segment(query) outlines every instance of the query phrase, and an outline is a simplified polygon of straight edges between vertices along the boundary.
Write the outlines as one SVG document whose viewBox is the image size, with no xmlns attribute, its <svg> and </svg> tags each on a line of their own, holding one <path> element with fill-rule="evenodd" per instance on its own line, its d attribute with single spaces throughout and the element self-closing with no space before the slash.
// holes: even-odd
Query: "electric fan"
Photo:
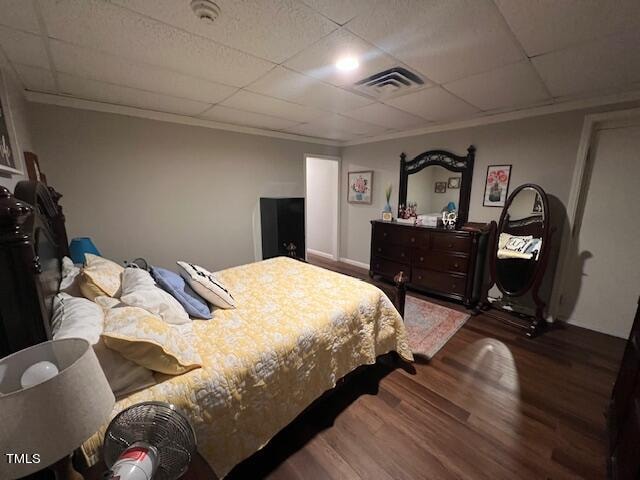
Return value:
<svg viewBox="0 0 640 480">
<path fill-rule="evenodd" d="M 186 472 L 196 449 L 196 438 L 192 427 L 187 419 L 173 405 L 161 402 L 144 402 L 132 406 L 122 411 L 112 420 L 107 429 L 103 445 L 105 462 L 109 470 L 104 478 L 115 480 L 176 480 Z"/>
</svg>

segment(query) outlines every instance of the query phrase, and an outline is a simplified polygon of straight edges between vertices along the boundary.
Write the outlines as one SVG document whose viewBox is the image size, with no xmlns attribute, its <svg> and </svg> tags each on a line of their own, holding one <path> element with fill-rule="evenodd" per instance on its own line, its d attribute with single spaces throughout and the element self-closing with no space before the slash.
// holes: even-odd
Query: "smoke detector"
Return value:
<svg viewBox="0 0 640 480">
<path fill-rule="evenodd" d="M 219 6 L 215 3 L 209 0 L 191 0 L 190 6 L 195 15 L 202 21 L 210 24 L 214 23 L 220 14 L 220 10 Z"/>
</svg>

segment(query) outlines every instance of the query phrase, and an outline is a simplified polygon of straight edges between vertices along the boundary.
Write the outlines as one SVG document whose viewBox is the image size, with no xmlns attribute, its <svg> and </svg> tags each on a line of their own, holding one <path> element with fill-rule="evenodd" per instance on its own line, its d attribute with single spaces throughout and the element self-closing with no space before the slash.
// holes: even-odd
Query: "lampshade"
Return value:
<svg viewBox="0 0 640 480">
<path fill-rule="evenodd" d="M 91 239 L 92 238 L 86 237 L 78 237 L 72 239 L 69 246 L 69 251 L 70 257 L 74 263 L 79 264 L 83 264 L 85 261 L 85 253 L 93 254 L 99 256 L 101 255 Z"/>
<path fill-rule="evenodd" d="M 0 479 L 15 479 L 43 469 L 71 453 L 108 421 L 115 399 L 93 349 L 85 339 L 70 338 L 41 343 L 0 359 L 0 455 Z M 57 375 L 33 386 L 22 388 L 21 379 L 26 369 L 41 361 L 52 362 L 59 371 Z M 39 463 L 8 463 L 7 453 L 27 454 L 32 461 L 34 453 L 39 455 Z"/>
</svg>

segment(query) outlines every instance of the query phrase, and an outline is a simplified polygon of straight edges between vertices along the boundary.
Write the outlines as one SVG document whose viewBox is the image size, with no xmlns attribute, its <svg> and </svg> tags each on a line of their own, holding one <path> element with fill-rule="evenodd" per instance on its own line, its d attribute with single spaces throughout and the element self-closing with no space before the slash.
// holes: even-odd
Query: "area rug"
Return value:
<svg viewBox="0 0 640 480">
<path fill-rule="evenodd" d="M 408 334 L 410 346 L 414 354 L 431 359 L 464 324 L 468 319 L 470 315 L 411 296 L 406 296 L 404 323 Z"/>
</svg>

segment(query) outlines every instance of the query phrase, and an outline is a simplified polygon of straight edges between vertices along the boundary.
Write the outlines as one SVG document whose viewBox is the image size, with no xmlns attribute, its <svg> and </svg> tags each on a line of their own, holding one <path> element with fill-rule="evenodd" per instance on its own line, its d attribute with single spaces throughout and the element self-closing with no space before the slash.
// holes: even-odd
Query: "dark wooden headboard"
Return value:
<svg viewBox="0 0 640 480">
<path fill-rule="evenodd" d="M 61 278 L 61 258 L 69 253 L 63 212 L 58 202 L 62 196 L 42 183 L 33 181 L 22 181 L 17 184 L 14 195 L 5 187 L 0 187 L 0 357 L 49 339 L 51 335 L 50 328 L 53 298 L 58 291 Z"/>
</svg>

